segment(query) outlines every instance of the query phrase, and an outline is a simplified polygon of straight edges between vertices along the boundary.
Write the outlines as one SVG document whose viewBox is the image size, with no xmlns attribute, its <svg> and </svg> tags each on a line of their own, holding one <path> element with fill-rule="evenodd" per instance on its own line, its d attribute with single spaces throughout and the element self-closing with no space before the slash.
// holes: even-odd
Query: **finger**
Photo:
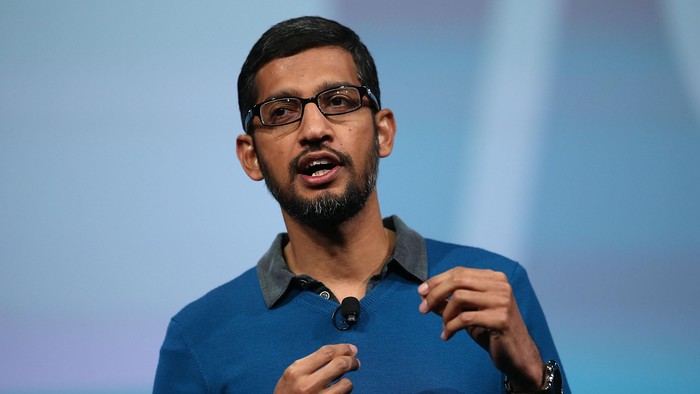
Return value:
<svg viewBox="0 0 700 394">
<path fill-rule="evenodd" d="M 327 364 L 336 357 L 345 356 L 350 356 L 354 357 L 358 351 L 356 346 L 352 344 L 336 344 L 332 345 L 324 345 L 316 351 L 305 357 L 294 362 L 291 367 L 294 367 L 295 371 L 300 374 L 310 374 Z"/>
<path fill-rule="evenodd" d="M 442 316 L 443 311 L 447 305 L 452 292 L 451 290 L 444 285 L 451 282 L 449 280 L 441 279 L 434 280 L 431 278 L 431 282 L 425 281 L 418 289 L 419 294 L 421 294 L 421 303 L 418 308 L 421 313 L 427 313 L 431 311 L 441 316 Z"/>
<path fill-rule="evenodd" d="M 502 331 L 507 325 L 511 309 L 517 308 L 509 283 L 498 282 L 488 292 L 482 292 L 460 289 L 456 290 L 442 314 L 445 330 L 444 334 L 449 338 L 456 331 L 462 328 L 467 328 L 471 326 L 478 325 L 491 330 Z M 467 315 L 459 316 L 465 312 L 472 312 L 475 311 L 481 311 L 481 313 L 475 316 Z M 476 321 L 472 320 L 477 317 L 480 319 Z"/>
<path fill-rule="evenodd" d="M 428 288 L 433 288 L 443 282 L 452 280 L 453 277 L 458 276 L 465 276 L 465 275 L 477 277 L 486 277 L 491 275 L 495 271 L 487 269 L 480 269 L 464 267 L 454 267 L 454 268 L 434 276 L 424 282 Z M 419 287 L 419 293 L 423 295 L 427 294 L 427 288 L 423 288 L 421 284 Z"/>
<path fill-rule="evenodd" d="M 476 322 L 478 319 L 478 315 L 484 313 L 480 311 L 463 311 L 449 321 L 442 323 L 444 324 L 442 333 L 441 334 L 441 339 L 446 340 L 451 339 L 454 334 L 458 331 L 462 329 L 475 326 Z"/>
<path fill-rule="evenodd" d="M 341 394 L 350 393 L 353 388 L 352 382 L 347 378 L 342 378 L 337 382 L 326 389 L 324 392 L 330 394 Z"/>
<path fill-rule="evenodd" d="M 340 379 L 345 373 L 359 369 L 360 363 L 356 357 L 352 356 L 341 356 L 335 358 L 323 367 L 311 375 L 312 380 L 316 382 L 319 389 L 324 388 L 329 386 L 332 387 L 338 384 L 342 379 Z M 336 379 L 339 382 L 332 384 Z"/>
<path fill-rule="evenodd" d="M 507 330 L 510 317 L 507 308 L 492 308 L 488 310 L 464 311 L 455 316 L 454 318 L 448 321 L 444 321 L 444 328 L 441 337 L 446 340 L 451 338 L 455 333 L 461 329 L 472 327 L 481 327 L 491 332 L 502 333 Z"/>
<path fill-rule="evenodd" d="M 429 309 L 427 305 L 427 301 L 423 299 L 423 301 L 419 307 L 419 310 L 423 313 L 427 313 L 431 311 L 439 316 L 443 316 L 444 310 L 450 301 L 446 299 L 439 302 L 432 306 L 432 309 Z"/>
<path fill-rule="evenodd" d="M 423 295 L 424 301 L 419 308 L 422 311 L 433 310 L 438 303 L 442 303 L 446 299 L 450 298 L 457 289 L 464 289 L 482 292 L 493 290 L 504 291 L 504 285 L 508 285 L 507 277 L 503 273 L 487 270 L 472 269 L 459 267 L 446 272 L 447 275 L 441 274 L 428 280 L 424 283 L 426 286 L 421 285 L 422 292 L 427 287 L 427 293 Z"/>
<path fill-rule="evenodd" d="M 336 345 L 327 345 L 323 346 L 313 353 L 301 359 L 297 360 L 286 369 L 276 388 L 276 392 L 298 391 L 299 392 L 321 392 L 330 386 L 336 380 L 342 377 L 345 372 L 359 368 L 359 361 L 355 356 L 357 353 L 357 348 L 351 344 L 340 344 Z"/>
<path fill-rule="evenodd" d="M 429 278 L 418 287 L 418 292 L 421 296 L 425 296 L 429 293 L 431 289 L 444 282 L 449 280 L 454 273 L 458 270 L 467 269 L 462 267 L 456 267 L 454 268 Z"/>
<path fill-rule="evenodd" d="M 505 289 L 502 291 L 494 291 L 484 292 L 461 289 L 456 289 L 443 311 L 442 316 L 445 321 L 452 320 L 455 316 L 464 311 L 483 310 L 487 311 L 498 308 L 508 308 L 512 300 L 511 294 Z"/>
<path fill-rule="evenodd" d="M 470 327 L 469 322 L 464 320 L 470 316 L 469 314 L 461 315 L 467 312 L 473 312 L 486 309 L 487 311 L 488 296 L 484 293 L 467 290 L 458 289 L 450 300 L 446 305 L 441 315 L 443 322 L 443 330 L 440 337 L 444 340 L 448 340 L 460 329 Z"/>
<path fill-rule="evenodd" d="M 432 292 L 433 288 L 446 281 L 450 277 L 452 270 L 450 270 L 430 278 L 419 286 L 417 290 L 421 297 L 421 303 L 418 308 L 421 313 L 427 313 L 432 311 L 441 316 L 443 310 L 447 303 L 447 297 L 437 300 L 434 294 L 429 305 L 428 299 L 428 295 Z"/>
<path fill-rule="evenodd" d="M 448 302 L 446 302 L 441 315 L 445 323 L 455 318 L 459 314 L 465 311 L 484 310 L 493 306 L 494 302 L 487 293 L 461 289 L 457 289 Z"/>
</svg>

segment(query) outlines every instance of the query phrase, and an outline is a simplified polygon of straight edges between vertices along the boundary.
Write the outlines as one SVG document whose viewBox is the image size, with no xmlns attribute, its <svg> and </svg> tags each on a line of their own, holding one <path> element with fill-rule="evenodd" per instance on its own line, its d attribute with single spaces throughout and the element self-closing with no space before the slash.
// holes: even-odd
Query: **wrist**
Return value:
<svg viewBox="0 0 700 394">
<path fill-rule="evenodd" d="M 511 382 L 507 375 L 504 380 L 504 386 L 507 394 L 534 394 L 541 393 L 545 394 L 550 393 L 563 394 L 561 372 L 556 361 L 550 360 L 542 366 L 543 371 L 539 386 L 530 386 L 533 387 L 538 387 L 533 390 L 524 388 L 525 386 L 516 385 Z"/>
<path fill-rule="evenodd" d="M 544 385 L 546 374 L 546 367 L 538 354 L 536 358 L 527 364 L 524 364 L 505 373 L 506 379 L 509 383 L 511 391 L 506 391 L 509 393 L 519 394 L 526 393 L 526 394 L 539 392 Z"/>
</svg>

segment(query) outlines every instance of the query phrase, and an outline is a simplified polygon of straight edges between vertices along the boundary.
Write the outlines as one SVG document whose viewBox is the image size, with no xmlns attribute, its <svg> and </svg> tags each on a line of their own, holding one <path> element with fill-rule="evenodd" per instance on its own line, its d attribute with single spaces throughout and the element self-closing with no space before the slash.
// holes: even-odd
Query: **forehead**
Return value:
<svg viewBox="0 0 700 394">
<path fill-rule="evenodd" d="M 350 52 L 340 47 L 321 47 L 309 49 L 288 57 L 276 59 L 268 63 L 259 70 L 255 78 L 258 94 L 258 102 L 264 100 L 282 95 L 294 95 L 302 97 L 309 97 L 317 94 L 319 89 L 330 84 L 360 84 L 356 66 Z"/>
</svg>

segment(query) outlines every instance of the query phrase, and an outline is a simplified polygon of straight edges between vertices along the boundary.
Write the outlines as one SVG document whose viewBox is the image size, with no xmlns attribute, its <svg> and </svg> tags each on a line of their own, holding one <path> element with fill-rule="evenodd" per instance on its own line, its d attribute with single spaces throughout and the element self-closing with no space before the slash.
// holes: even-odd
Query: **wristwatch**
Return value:
<svg viewBox="0 0 700 394">
<path fill-rule="evenodd" d="M 563 394 L 563 388 L 561 372 L 558 363 L 554 360 L 550 360 L 545 365 L 544 380 L 544 384 L 541 390 L 530 393 L 517 393 L 513 391 L 511 384 L 507 376 L 504 378 L 504 385 L 506 393 L 511 394 Z"/>
</svg>

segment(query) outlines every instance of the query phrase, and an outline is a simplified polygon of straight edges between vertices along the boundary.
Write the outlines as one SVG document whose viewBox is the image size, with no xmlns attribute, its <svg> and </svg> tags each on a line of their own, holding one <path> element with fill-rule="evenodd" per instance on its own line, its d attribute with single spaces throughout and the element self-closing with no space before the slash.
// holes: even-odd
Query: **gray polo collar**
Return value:
<svg viewBox="0 0 700 394">
<path fill-rule="evenodd" d="M 396 232 L 396 244 L 393 254 L 386 263 L 394 261 L 419 283 L 427 280 L 427 254 L 424 240 L 422 236 L 410 228 L 396 216 L 391 216 L 383 220 L 384 227 Z M 257 272 L 263 295 L 268 308 L 274 306 L 284 295 L 295 276 L 289 269 L 283 257 L 282 251 L 289 239 L 286 233 L 279 233 L 268 250 L 259 261 L 257 265 Z"/>
</svg>

